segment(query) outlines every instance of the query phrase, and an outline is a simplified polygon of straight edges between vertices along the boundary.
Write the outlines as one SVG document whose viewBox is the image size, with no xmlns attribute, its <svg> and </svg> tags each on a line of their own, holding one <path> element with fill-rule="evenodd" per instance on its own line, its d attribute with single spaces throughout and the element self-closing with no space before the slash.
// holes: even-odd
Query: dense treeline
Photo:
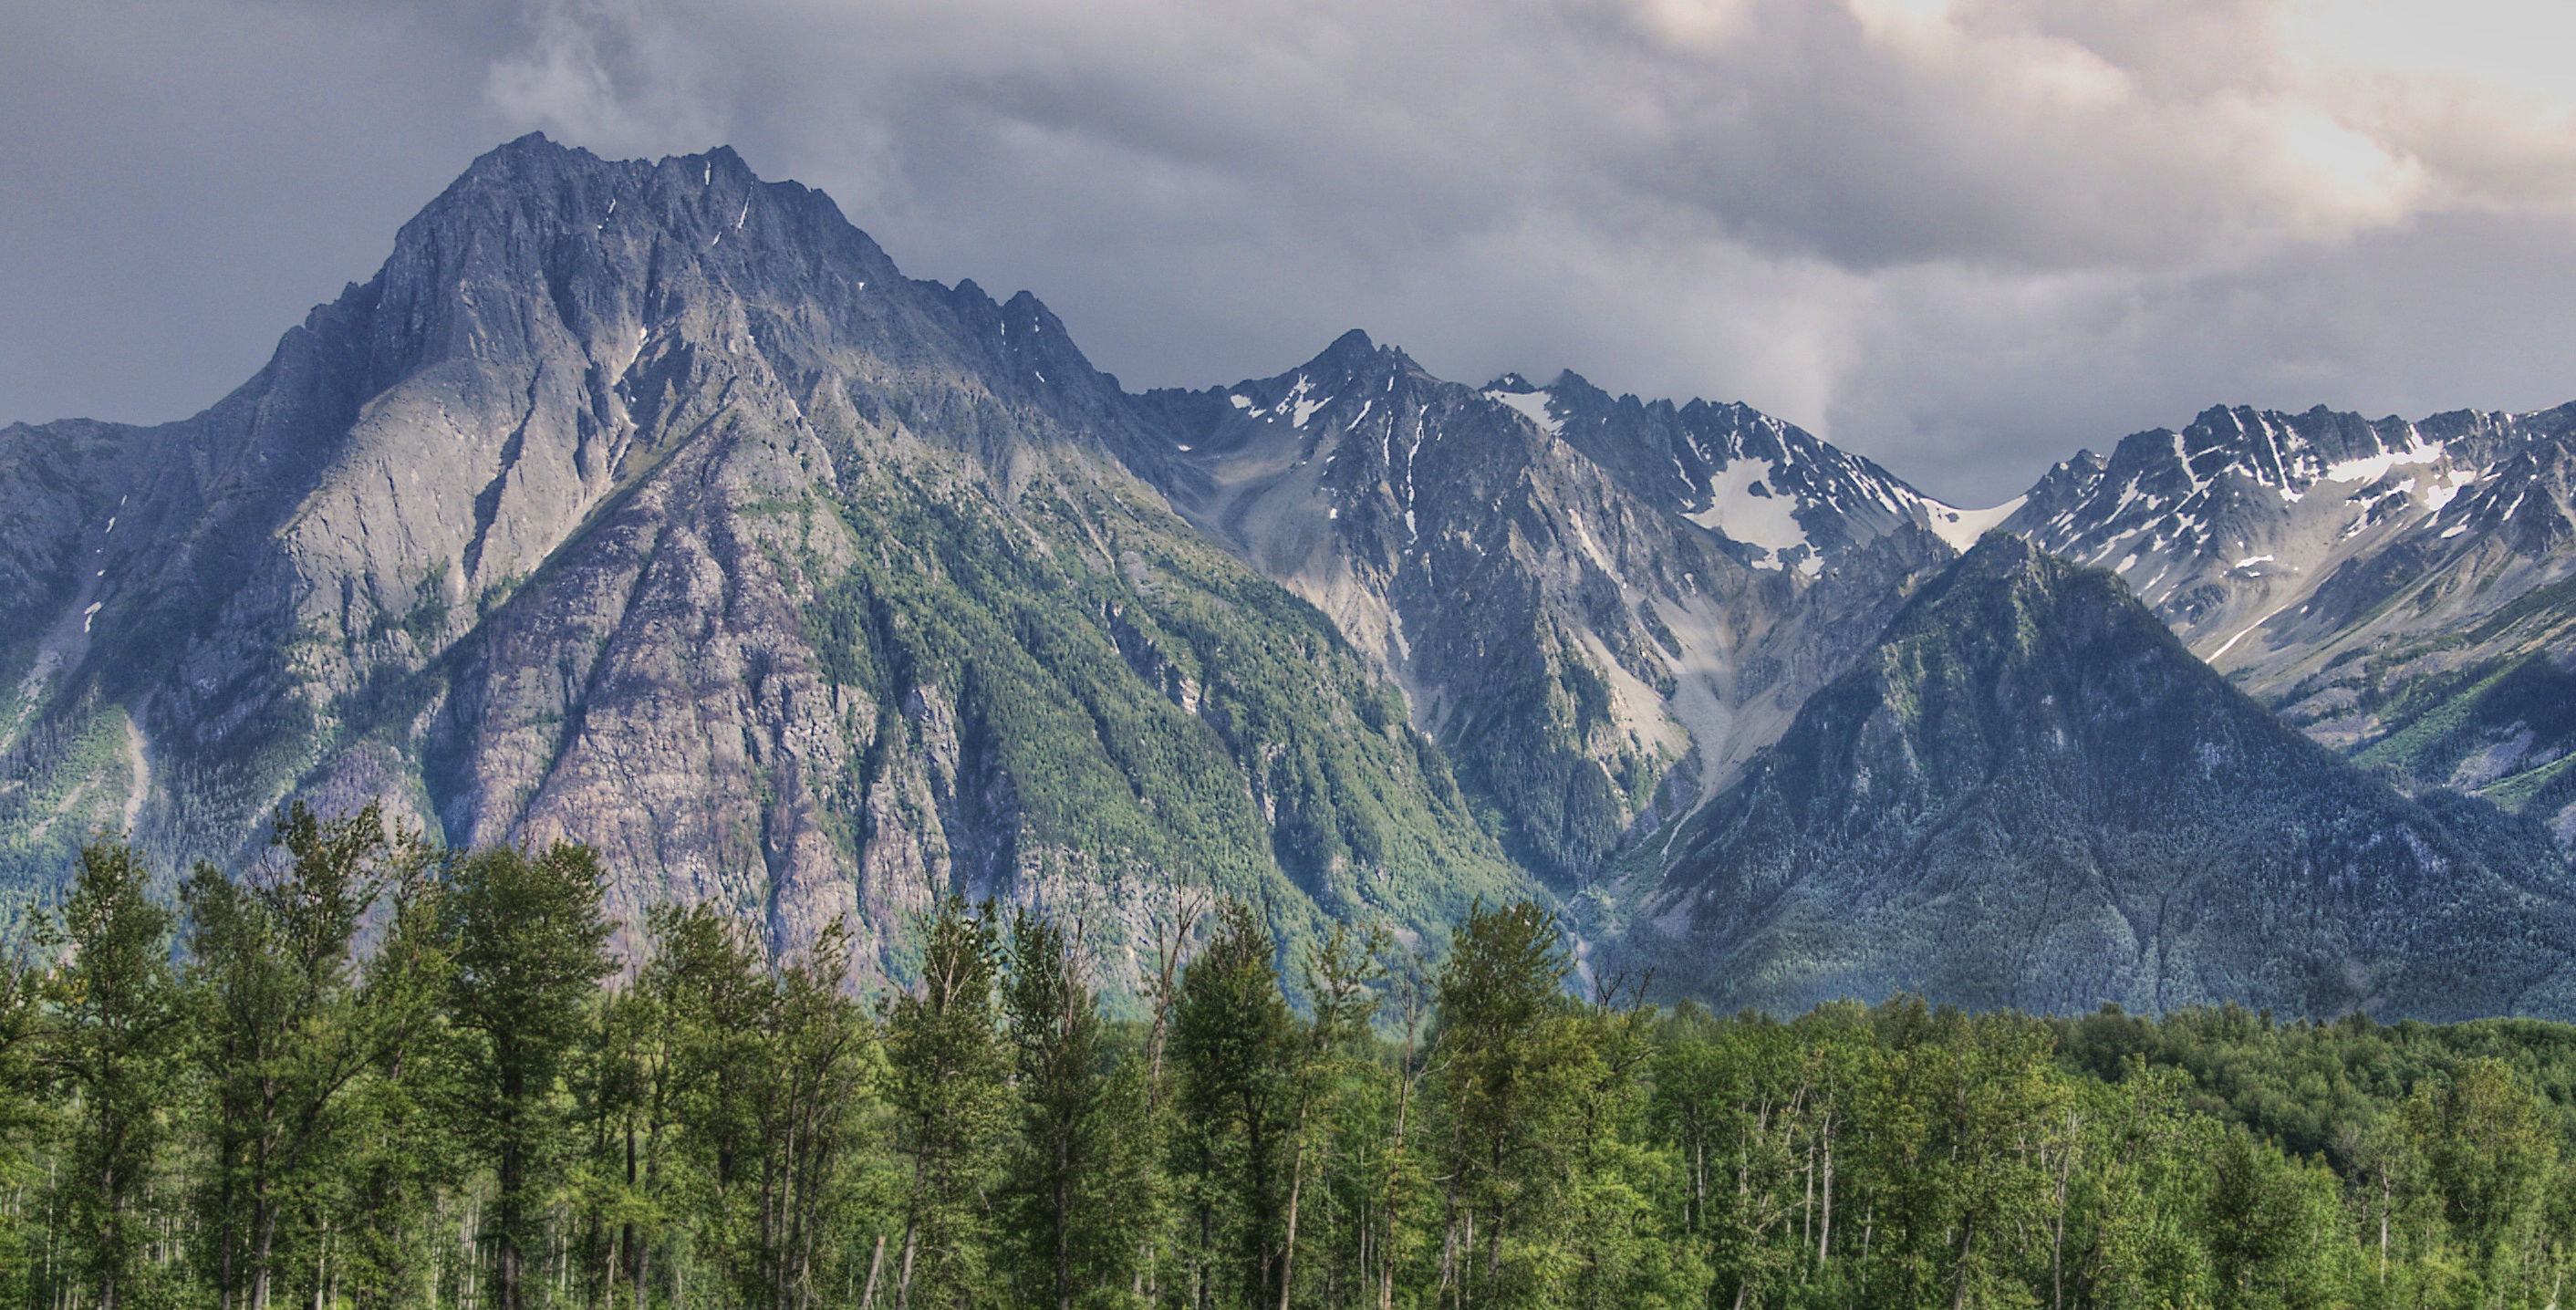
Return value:
<svg viewBox="0 0 2576 1310">
<path fill-rule="evenodd" d="M 1435 960 L 1352 929 L 1285 961 L 1258 912 L 1229 903 L 1155 924 L 1134 1018 L 1111 1019 L 1081 925 L 950 900 L 918 927 L 919 980 L 878 1002 L 857 996 L 840 934 L 784 961 L 708 909 L 656 911 L 626 956 L 611 951 L 596 862 L 583 848 L 450 852 L 387 837 L 373 811 L 328 823 L 298 808 L 278 822 L 278 859 L 245 881 L 202 868 L 165 904 L 134 850 L 101 840 L 0 991 L 0 1292 L 30 1310 L 349 1308 L 667 1310 L 1002 1306 L 1328 1307 L 2555 1306 L 2575 1234 L 2576 1029 L 2538 1023 L 2288 1025 L 2236 1010 L 2049 1020 L 1889 1004 L 1827 1006 L 1787 1022 L 1646 1005 L 1635 990 L 1576 978 L 1555 920 L 1530 904 L 1476 912 Z"/>
</svg>

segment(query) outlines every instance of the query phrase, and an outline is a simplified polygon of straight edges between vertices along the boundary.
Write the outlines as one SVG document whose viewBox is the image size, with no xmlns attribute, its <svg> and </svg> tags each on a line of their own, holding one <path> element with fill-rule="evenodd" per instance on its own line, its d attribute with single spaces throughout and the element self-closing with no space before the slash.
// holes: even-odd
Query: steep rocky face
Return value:
<svg viewBox="0 0 2576 1310">
<path fill-rule="evenodd" d="M 65 423 L 0 433 L 0 587 L 45 623 L 5 652 L 16 688 L 0 810 L 12 886 L 36 895 L 92 821 L 118 817 L 165 857 L 238 857 L 271 804 L 295 794 L 343 804 L 371 797 L 456 842 L 586 839 L 602 846 L 626 923 L 663 898 L 736 905 L 789 948 L 848 914 L 881 968 L 901 970 L 905 916 L 944 889 L 1054 902 L 1087 918 L 1114 954 L 1186 883 L 1269 900 L 1293 937 L 1329 916 L 1389 914 L 1410 931 L 1433 931 L 1471 899 L 1525 888 L 1366 664 L 1319 616 L 1207 544 L 1119 462 L 1156 456 L 1159 439 L 1038 302 L 908 280 L 818 192 L 759 181 L 731 153 L 616 163 L 528 138 L 488 155 L 402 231 L 384 269 L 288 335 L 267 370 L 204 416 L 154 430 Z"/>
<path fill-rule="evenodd" d="M 2443 786 L 2472 790 L 2550 821 L 2563 844 L 2576 841 L 2576 790 L 2562 783 L 2576 712 L 2563 671 L 2576 663 L 2570 482 L 2576 406 L 2530 414 L 2455 412 L 2412 423 L 2318 410 L 2296 415 L 2213 408 L 2180 433 L 2158 430 L 2126 438 L 2107 461 L 2084 453 L 2047 474 L 2005 526 L 2049 549 L 2120 573 L 2197 652 L 2315 736 L 2412 790 Z"/>
<path fill-rule="evenodd" d="M 1693 807 L 1781 728 L 1803 696 L 1841 667 L 1901 599 L 1905 579 L 1940 565 L 1952 552 L 1922 526 L 1958 519 L 1876 467 L 1742 407 L 1614 399 L 1570 373 L 1546 389 L 1509 376 L 1479 391 L 1431 377 L 1401 353 L 1352 332 L 1299 370 L 1230 387 L 1146 397 L 1169 432 L 1165 456 L 1141 467 L 1186 515 L 1326 613 L 1405 688 L 1416 723 L 1446 747 L 1473 791 L 1491 802 L 1513 853 L 1562 890 L 1585 886 L 1615 849 Z"/>
<path fill-rule="evenodd" d="M 2319 1016 L 2357 1008 L 2435 1018 L 2511 1013 L 2565 1015 L 2576 1002 L 2576 887 L 2537 831 L 2472 800 L 2410 801 L 2289 728 L 2203 665 L 2109 573 L 2071 566 L 1999 532 L 1914 597 L 1865 659 L 1807 703 L 1788 732 L 1681 834 L 1664 879 L 1644 901 L 1628 947 L 1677 989 L 1723 1004 L 1795 1008 L 1830 997 L 1914 990 L 1962 1004 L 2070 1012 L 2110 1000 L 2149 1011 L 2226 999 Z"/>
</svg>

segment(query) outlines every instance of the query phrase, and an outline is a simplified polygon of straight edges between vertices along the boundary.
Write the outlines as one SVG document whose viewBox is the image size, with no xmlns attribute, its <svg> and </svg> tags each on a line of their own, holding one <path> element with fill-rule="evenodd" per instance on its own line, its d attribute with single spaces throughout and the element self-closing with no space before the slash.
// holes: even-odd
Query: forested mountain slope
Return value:
<svg viewBox="0 0 2576 1310">
<path fill-rule="evenodd" d="M 2576 1002 L 2576 886 L 2537 827 L 2457 796 L 2411 801 L 2290 728 L 2200 662 L 2109 573 L 2074 566 L 1996 532 L 1913 599 L 1866 657 L 1808 702 L 1787 734 L 1680 834 L 1630 933 L 1630 952 L 1655 964 L 1678 993 L 1783 1011 L 1828 998 L 1913 990 L 1972 1006 L 2068 1013 L 2110 1001 L 2152 1012 L 2227 999 L 2312 1016 L 2359 1009 L 2427 1017 L 2567 1013 Z"/>
</svg>

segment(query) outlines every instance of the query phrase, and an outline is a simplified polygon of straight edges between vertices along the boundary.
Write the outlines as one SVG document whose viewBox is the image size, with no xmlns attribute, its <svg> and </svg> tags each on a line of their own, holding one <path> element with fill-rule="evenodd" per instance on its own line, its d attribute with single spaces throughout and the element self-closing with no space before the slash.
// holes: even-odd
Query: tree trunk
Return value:
<svg viewBox="0 0 2576 1310">
<path fill-rule="evenodd" d="M 525 1258 L 520 1248 L 524 1179 L 524 1145 L 519 1139 L 521 1109 L 525 1100 L 524 1082 L 514 1072 L 505 1072 L 502 1079 L 501 1148 L 497 1162 L 494 1204 L 498 1240 L 493 1278 L 496 1310 L 520 1310 Z M 497 1061 L 508 1071 L 515 1062 L 504 1052 Z"/>
<path fill-rule="evenodd" d="M 1393 1146 L 1390 1152 L 1384 1208 L 1389 1237 L 1380 1244 L 1381 1272 L 1378 1305 L 1380 1310 L 1392 1310 L 1392 1297 L 1395 1266 L 1395 1245 L 1391 1239 L 1395 1213 L 1395 1195 L 1396 1170 L 1400 1165 L 1406 1133 L 1408 1103 L 1411 1080 L 1407 1075 L 1413 1055 L 1409 1031 L 1405 1059 L 1399 1070 L 1399 1094 Z"/>
<path fill-rule="evenodd" d="M 1824 1124 L 1822 1207 L 1817 1246 L 1817 1264 L 1820 1270 L 1828 1261 L 1832 1219 L 1833 1195 L 1833 1147 L 1835 1120 L 1829 1113 Z"/>
<path fill-rule="evenodd" d="M 275 1235 L 281 1208 L 273 1199 L 262 1203 L 254 1238 L 254 1248 L 251 1254 L 251 1279 L 249 1310 L 268 1310 L 272 1293 L 272 1259 Z"/>
<path fill-rule="evenodd" d="M 1070 1151 L 1071 1125 L 1059 1123 L 1055 1135 L 1055 1209 L 1053 1262 L 1057 1310 L 1071 1310 L 1073 1296 L 1070 1246 L 1071 1210 Z"/>
<path fill-rule="evenodd" d="M 906 1230 L 897 1290 L 897 1310 L 909 1310 L 909 1294 L 912 1278 L 916 1248 L 917 1223 L 908 1221 Z"/>
<path fill-rule="evenodd" d="M 882 1262 L 886 1244 L 885 1236 L 881 1231 L 876 1238 L 864 1292 L 859 1304 L 859 1310 L 872 1310 L 873 1302 L 879 1284 Z"/>
<path fill-rule="evenodd" d="M 2052 1236 L 2052 1310 L 2064 1310 L 2063 1245 L 2066 1215 L 2079 1120 L 2071 1112 L 2068 1121 L 2069 1134 L 2062 1154 L 2055 1198 L 2056 1211 Z"/>
<path fill-rule="evenodd" d="M 1974 1229 L 1974 1219 L 1973 1215 L 1963 1222 L 1961 1245 L 1956 1271 L 1954 1297 L 1952 1310 L 1962 1310 L 1965 1304 L 1969 1269 L 1969 1258 L 1972 1248 Z"/>
<path fill-rule="evenodd" d="M 1280 1266 L 1280 1279 L 1279 1310 L 1288 1310 L 1293 1282 L 1293 1259 L 1296 1246 L 1302 1185 L 1302 1161 L 1295 1157 L 1303 1152 L 1292 1153 L 1292 1177 L 1285 1218 L 1284 1246 Z"/>
<path fill-rule="evenodd" d="M 2382 1193 L 2381 1204 L 2379 1208 L 2378 1257 L 2378 1280 L 2384 1285 L 2387 1279 L 2390 1232 L 2389 1208 L 2391 1197 L 2391 1186 L 2388 1173 L 2382 1168 Z"/>
</svg>

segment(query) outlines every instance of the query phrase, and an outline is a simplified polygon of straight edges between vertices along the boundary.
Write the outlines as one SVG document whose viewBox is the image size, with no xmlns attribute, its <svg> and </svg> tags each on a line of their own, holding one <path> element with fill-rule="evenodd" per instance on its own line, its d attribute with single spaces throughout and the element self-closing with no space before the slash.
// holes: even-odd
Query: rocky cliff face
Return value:
<svg viewBox="0 0 2576 1310">
<path fill-rule="evenodd" d="M 289 796 L 385 800 L 403 817 L 457 842 L 587 840 L 602 846 L 626 923 L 660 898 L 716 901 L 758 918 L 782 949 L 849 915 L 881 969 L 901 969 L 905 916 L 945 889 L 1053 902 L 1088 919 L 1115 953 L 1186 885 L 1269 900 L 1291 932 L 1363 911 L 1433 932 L 1467 902 L 1524 887 L 1368 667 L 1323 619 L 1197 536 L 1120 462 L 1152 438 L 1115 382 L 1090 367 L 1043 305 L 907 279 L 818 192 L 759 181 L 731 153 L 616 163 L 528 138 L 488 155 L 402 231 L 386 267 L 286 337 L 268 369 L 206 415 L 156 430 L 73 424 L 8 429 L 0 575 L 13 611 L 46 616 L 14 649 L 5 823 L 10 882 L 31 896 L 94 823 L 120 821 L 166 857 L 241 857 L 269 806 Z"/>
<path fill-rule="evenodd" d="M 2313 1016 L 2359 1009 L 2432 1018 L 2568 1012 L 2576 1003 L 2576 887 L 2535 829 L 2470 799 L 2414 803 L 2288 727 L 2202 664 L 2108 572 L 2079 569 L 1998 532 L 1918 594 L 1859 665 L 1809 700 L 1785 736 L 1689 825 L 1631 934 L 1630 948 L 1683 990 L 1720 1004 L 1794 1008 L 1831 998 L 1914 990 L 1963 1004 L 2067 1012 L 2110 1001 L 2152 1011 L 2229 999 Z"/>
</svg>

